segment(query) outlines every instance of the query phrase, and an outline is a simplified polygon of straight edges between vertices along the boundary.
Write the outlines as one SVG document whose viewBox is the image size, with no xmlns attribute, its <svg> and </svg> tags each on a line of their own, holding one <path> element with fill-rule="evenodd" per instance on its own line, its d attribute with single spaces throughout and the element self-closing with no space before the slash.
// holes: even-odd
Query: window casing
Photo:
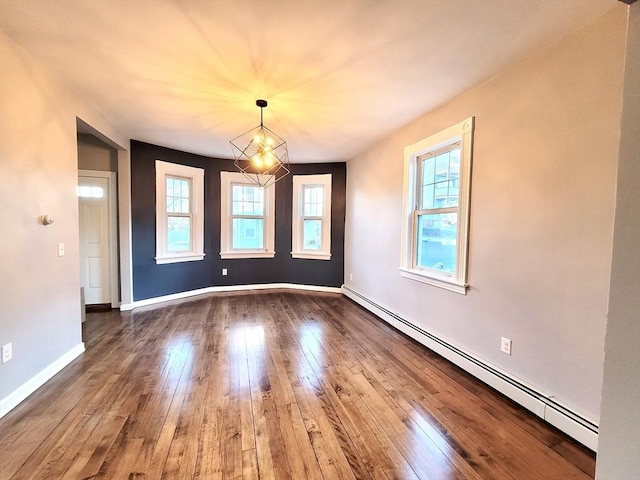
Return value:
<svg viewBox="0 0 640 480">
<path fill-rule="evenodd" d="M 156 254 L 155 259 L 157 264 L 161 264 L 203 260 L 205 255 L 204 248 L 204 169 L 202 169 L 157 160 L 155 164 L 156 170 Z"/>
<path fill-rule="evenodd" d="M 474 118 L 471 117 L 437 134 L 405 147 L 403 224 L 402 235 L 401 276 L 464 294 L 467 289 L 468 239 L 471 168 Z"/>
<path fill-rule="evenodd" d="M 273 258 L 275 254 L 275 186 L 264 188 L 253 185 L 241 172 L 221 172 L 221 248 L 220 255 L 222 259 L 239 258 Z"/>
<path fill-rule="evenodd" d="M 292 239 L 292 258 L 301 258 L 327 260 L 331 259 L 331 186 L 332 178 L 331 174 L 323 174 L 319 175 L 293 175 Z"/>
</svg>

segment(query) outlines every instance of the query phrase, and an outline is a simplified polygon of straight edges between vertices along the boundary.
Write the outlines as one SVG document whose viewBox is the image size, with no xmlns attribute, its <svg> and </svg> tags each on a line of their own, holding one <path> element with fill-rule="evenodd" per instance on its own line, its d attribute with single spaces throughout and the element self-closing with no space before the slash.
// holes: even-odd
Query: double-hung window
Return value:
<svg viewBox="0 0 640 480">
<path fill-rule="evenodd" d="M 202 260 L 205 256 L 204 251 L 203 233 L 204 229 L 204 169 L 192 167 L 156 160 L 156 263 L 160 264 Z"/>
<path fill-rule="evenodd" d="M 332 177 L 330 173 L 320 175 L 294 175 L 293 180 L 292 258 L 303 258 L 329 260 L 331 256 L 331 185 Z"/>
<path fill-rule="evenodd" d="M 472 140 L 474 119 L 471 117 L 448 129 L 405 148 L 403 247 L 400 272 L 402 276 L 427 283 L 461 293 L 466 293 L 467 283 L 467 266 L 470 182 Z"/>
<path fill-rule="evenodd" d="M 275 254 L 274 246 L 275 200 L 275 187 L 259 187 L 252 184 L 243 174 L 234 172 L 221 172 L 221 258 L 272 258 Z"/>
</svg>

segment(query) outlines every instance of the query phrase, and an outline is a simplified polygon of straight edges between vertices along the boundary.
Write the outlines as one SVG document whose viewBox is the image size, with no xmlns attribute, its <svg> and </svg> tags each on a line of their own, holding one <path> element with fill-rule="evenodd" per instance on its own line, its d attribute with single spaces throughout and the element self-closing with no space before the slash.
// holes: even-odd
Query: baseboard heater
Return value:
<svg viewBox="0 0 640 480">
<path fill-rule="evenodd" d="M 343 294 L 391 325 L 450 361 L 469 373 L 514 401 L 592 450 L 597 452 L 598 434 L 598 425 L 556 401 L 553 397 L 545 394 L 525 384 L 506 373 L 415 325 L 393 312 L 371 300 L 348 286 L 342 285 Z"/>
</svg>

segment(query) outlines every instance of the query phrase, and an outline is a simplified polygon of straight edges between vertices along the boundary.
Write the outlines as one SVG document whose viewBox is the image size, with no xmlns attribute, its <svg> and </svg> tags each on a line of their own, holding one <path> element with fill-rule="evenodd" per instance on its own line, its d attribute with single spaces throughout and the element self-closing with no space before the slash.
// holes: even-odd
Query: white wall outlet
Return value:
<svg viewBox="0 0 640 480">
<path fill-rule="evenodd" d="M 3 364 L 11 360 L 12 358 L 12 343 L 9 343 L 1 347 L 1 351 L 2 361 Z"/>
<path fill-rule="evenodd" d="M 222 271 L 222 275 L 225 276 L 226 276 L 228 272 L 227 268 L 223 268 Z"/>
<path fill-rule="evenodd" d="M 512 342 L 513 341 L 509 339 L 504 337 L 501 337 L 501 351 L 507 355 L 511 355 Z"/>
<path fill-rule="evenodd" d="M 349 280 L 352 281 L 353 279 L 353 275 L 351 272 L 349 275 Z"/>
<path fill-rule="evenodd" d="M 60 242 L 59 244 L 58 242 L 58 255 L 59 257 L 63 257 L 65 254 L 65 248 L 64 243 Z"/>
</svg>

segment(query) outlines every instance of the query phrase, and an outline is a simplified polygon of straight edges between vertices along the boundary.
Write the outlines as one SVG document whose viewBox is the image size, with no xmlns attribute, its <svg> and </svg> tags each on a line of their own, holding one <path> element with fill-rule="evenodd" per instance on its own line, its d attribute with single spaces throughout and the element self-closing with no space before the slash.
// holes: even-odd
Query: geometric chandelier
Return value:
<svg viewBox="0 0 640 480">
<path fill-rule="evenodd" d="M 260 125 L 232 139 L 230 143 L 234 157 L 234 163 L 240 172 L 253 184 L 260 187 L 268 187 L 290 173 L 287 144 L 282 138 L 263 125 L 263 110 L 268 104 L 266 100 L 258 99 L 255 104 L 260 108 Z"/>
</svg>

